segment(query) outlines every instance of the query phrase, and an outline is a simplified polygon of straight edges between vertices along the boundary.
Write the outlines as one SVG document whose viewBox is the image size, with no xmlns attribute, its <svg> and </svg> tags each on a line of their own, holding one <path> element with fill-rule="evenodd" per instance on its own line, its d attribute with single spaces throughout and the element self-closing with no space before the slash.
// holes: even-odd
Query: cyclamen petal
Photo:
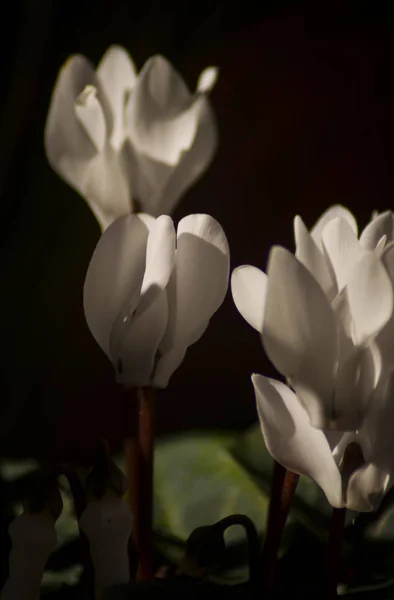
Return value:
<svg viewBox="0 0 394 600">
<path fill-rule="evenodd" d="M 370 252 L 362 257 L 354 266 L 348 281 L 347 290 L 349 305 L 355 328 L 356 338 L 355 343 L 362 344 L 370 338 L 377 335 L 388 322 L 393 313 L 393 290 L 390 278 L 380 258 L 376 252 Z"/>
<path fill-rule="evenodd" d="M 337 328 L 334 313 L 322 289 L 306 268 L 286 249 L 276 246 L 271 250 L 268 267 L 268 286 L 262 338 L 266 353 L 277 369 L 291 381 L 293 386 L 297 383 L 305 392 L 303 400 L 315 426 L 321 427 L 330 411 L 337 357 Z"/>
<path fill-rule="evenodd" d="M 80 191 L 85 175 L 86 167 L 95 156 L 97 151 L 88 134 L 77 118 L 75 111 L 75 101 L 87 85 L 96 86 L 97 81 L 94 69 L 90 62 L 82 56 L 77 55 L 69 58 L 60 71 L 53 92 L 45 129 L 44 139 L 46 155 L 52 168 L 75 188 Z"/>
<path fill-rule="evenodd" d="M 211 163 L 217 150 L 218 142 L 218 134 L 215 116 L 209 101 L 205 96 L 199 95 L 192 108 L 195 112 L 195 117 L 197 121 L 197 126 L 193 143 L 188 151 L 181 154 L 178 166 L 163 177 L 154 189 L 142 196 L 143 203 L 152 214 L 157 215 L 163 212 L 171 213 L 181 197 L 191 186 L 195 184 Z M 159 166 L 156 165 L 156 173 Z M 145 161 L 147 157 L 142 157 Z"/>
<path fill-rule="evenodd" d="M 294 230 L 296 246 L 296 250 L 295 255 L 302 264 L 306 267 L 321 286 L 323 290 L 326 294 L 329 300 L 333 299 L 337 291 L 337 286 L 330 268 L 329 262 L 327 258 L 308 231 L 301 218 L 297 215 L 294 220 Z"/>
<path fill-rule="evenodd" d="M 145 224 L 135 215 L 127 215 L 114 222 L 102 235 L 97 245 L 90 262 L 84 284 L 83 299 L 85 316 L 90 330 L 92 334 L 105 353 L 111 358 L 110 351 L 110 333 L 117 317 L 122 309 L 141 289 L 145 269 L 146 251 L 148 236 L 148 230 Z"/>
<path fill-rule="evenodd" d="M 88 60 L 80 56 L 71 57 L 61 70 L 53 93 L 45 131 L 45 149 L 52 168 L 80 193 L 90 205 L 103 231 L 117 218 L 136 210 L 141 210 L 155 216 L 171 212 L 187 189 L 193 185 L 211 163 L 217 146 L 217 130 L 215 118 L 207 95 L 215 84 L 219 70 L 212 66 L 202 72 L 195 94 L 190 92 L 181 76 L 163 56 L 155 56 L 148 60 L 138 76 L 130 56 L 124 48 L 113 46 L 107 50 L 95 72 Z"/>
<path fill-rule="evenodd" d="M 323 249 L 322 242 L 322 234 L 329 222 L 336 218 L 341 218 L 347 222 L 357 237 L 358 227 L 357 222 L 354 216 L 348 209 L 341 205 L 334 205 L 324 212 L 311 230 L 311 236 L 320 249 Z"/>
<path fill-rule="evenodd" d="M 374 510 L 378 507 L 383 496 L 393 484 L 393 480 L 390 478 L 390 474 L 371 463 L 367 463 L 352 474 L 349 480 L 346 497 L 346 505 L 348 509 L 360 512 L 369 512 Z"/>
<path fill-rule="evenodd" d="M 216 67 L 206 67 L 201 73 L 198 79 L 196 88 L 197 92 L 204 93 L 208 93 L 212 90 L 216 83 L 218 78 L 219 73 L 219 69 Z"/>
<path fill-rule="evenodd" d="M 385 211 L 374 218 L 364 229 L 360 236 L 360 242 L 361 246 L 369 250 L 375 249 L 380 239 L 385 235 L 388 241 L 389 242 L 393 241 L 393 226 L 394 228 L 393 213 L 390 211 Z"/>
<path fill-rule="evenodd" d="M 97 88 L 88 84 L 77 98 L 75 102 L 74 110 L 78 119 L 85 129 L 98 152 L 102 152 L 105 146 L 107 137 L 107 127 L 103 110 L 101 105 L 97 97 Z"/>
<path fill-rule="evenodd" d="M 238 310 L 247 322 L 262 335 L 268 280 L 267 275 L 259 269 L 249 265 L 245 265 L 235 269 L 232 274 L 231 279 L 231 288 L 234 302 Z"/>
<path fill-rule="evenodd" d="M 97 76 L 110 104 L 114 119 L 113 129 L 111 139 L 111 143 L 115 149 L 119 149 L 124 141 L 125 137 L 125 115 L 127 102 L 134 87 L 137 81 L 137 71 L 131 57 L 125 49 L 119 46 L 114 45 L 107 49 L 97 68 Z"/>
<path fill-rule="evenodd" d="M 295 395 L 284 383 L 255 374 L 252 378 L 256 397 L 257 410 L 264 439 L 270 453 L 278 462 L 291 471 L 310 477 L 322 488 L 328 500 L 333 507 L 343 507 L 341 475 L 333 458 L 329 444 L 323 432 L 311 426 L 308 414 Z"/>
<path fill-rule="evenodd" d="M 84 307 L 87 323 L 92 333 L 115 367 L 118 381 L 129 386 L 149 386 L 165 387 L 174 370 L 180 365 L 189 346 L 199 339 L 207 327 L 210 319 L 222 302 L 227 291 L 229 268 L 229 253 L 227 240 L 220 224 L 208 215 L 191 215 L 183 219 L 178 226 L 176 249 L 174 225 L 170 217 L 164 215 L 156 219 L 143 214 L 122 217 L 109 226 L 99 240 L 88 269 L 84 289 Z"/>
<path fill-rule="evenodd" d="M 335 218 L 327 224 L 322 233 L 322 242 L 324 250 L 329 259 L 336 277 L 338 292 L 340 292 L 347 284 L 351 275 L 354 265 L 364 256 L 366 252 L 361 246 L 354 231 L 346 220 L 341 218 Z"/>
<path fill-rule="evenodd" d="M 222 303 L 227 292 L 229 275 L 229 249 L 227 240 L 223 230 L 219 223 L 209 215 L 189 215 L 180 221 L 177 231 L 177 248 L 175 264 L 175 290 L 176 297 L 169 310 L 175 310 L 175 317 L 172 321 L 172 330 L 168 330 L 166 335 L 171 338 L 171 345 L 190 345 L 197 340 L 196 335 L 203 331 L 209 320 Z"/>
</svg>

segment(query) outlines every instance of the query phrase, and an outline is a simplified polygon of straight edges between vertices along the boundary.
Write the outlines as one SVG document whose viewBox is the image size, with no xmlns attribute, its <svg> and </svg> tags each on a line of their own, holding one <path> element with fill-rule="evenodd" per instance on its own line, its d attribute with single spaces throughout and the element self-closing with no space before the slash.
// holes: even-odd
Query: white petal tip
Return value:
<svg viewBox="0 0 394 600">
<path fill-rule="evenodd" d="M 197 92 L 202 93 L 207 93 L 211 92 L 213 88 L 216 84 L 219 74 L 219 67 L 208 67 L 202 71 L 198 79 L 197 86 Z"/>
</svg>

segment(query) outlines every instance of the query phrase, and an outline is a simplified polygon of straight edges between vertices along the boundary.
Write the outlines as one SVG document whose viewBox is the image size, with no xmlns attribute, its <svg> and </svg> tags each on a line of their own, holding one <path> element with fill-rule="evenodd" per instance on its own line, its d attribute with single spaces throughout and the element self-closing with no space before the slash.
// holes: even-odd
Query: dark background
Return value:
<svg viewBox="0 0 394 600">
<path fill-rule="evenodd" d="M 95 343 L 85 323 L 81 298 L 86 269 L 99 235 L 99 228 L 85 201 L 52 172 L 43 153 L 43 130 L 51 92 L 59 68 L 71 53 L 83 53 L 96 63 L 110 44 L 119 43 L 129 50 L 139 68 L 151 54 L 161 53 L 171 60 L 192 89 L 201 70 L 211 64 L 220 66 L 220 76 L 212 97 L 220 129 L 220 148 L 212 167 L 176 208 L 175 221 L 192 212 L 207 212 L 218 218 L 227 233 L 232 254 L 232 268 L 247 262 L 264 268 L 270 246 L 275 242 L 293 248 L 292 219 L 299 212 L 309 228 L 328 205 L 340 202 L 352 209 L 363 227 L 374 210 L 393 208 L 394 122 L 394 19 L 381 2 L 261 2 L 258 8 L 251 2 L 187 2 L 178 5 L 160 1 L 19 0 L 8 3 L 2 18 L 1 78 L 4 84 L 0 112 L 1 276 L 0 307 L 1 329 L 0 456 L 30 456 L 81 461 L 89 460 L 99 437 L 107 436 L 114 450 L 119 449 L 123 430 L 121 392 L 114 383 L 112 366 Z M 255 333 L 238 314 L 229 295 L 201 341 L 191 347 L 183 364 L 158 399 L 158 433 L 201 427 L 243 428 L 256 418 L 250 379 L 252 371 L 273 374 Z"/>
</svg>

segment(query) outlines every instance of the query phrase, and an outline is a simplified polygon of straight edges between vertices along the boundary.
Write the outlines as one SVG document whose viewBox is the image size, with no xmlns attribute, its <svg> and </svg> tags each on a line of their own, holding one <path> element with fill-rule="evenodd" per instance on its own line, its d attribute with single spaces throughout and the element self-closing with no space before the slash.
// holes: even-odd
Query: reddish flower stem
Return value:
<svg viewBox="0 0 394 600">
<path fill-rule="evenodd" d="M 339 577 L 342 545 L 344 528 L 346 516 L 346 508 L 334 508 L 332 515 L 331 525 L 327 553 L 327 600 L 333 600 L 337 598 L 337 588 Z"/>
<path fill-rule="evenodd" d="M 281 465 L 275 461 L 269 510 L 268 514 L 266 535 L 264 541 L 262 551 L 263 575 L 264 583 L 267 589 L 272 589 L 274 585 L 278 564 L 278 556 L 281 540 L 286 523 L 290 507 L 299 479 L 299 475 L 287 470 Z"/>
<path fill-rule="evenodd" d="M 138 558 L 136 558 L 136 549 L 138 554 L 139 528 L 140 521 L 139 506 L 140 487 L 139 472 L 139 467 L 140 461 L 139 457 L 138 434 L 138 397 L 137 390 L 125 388 L 124 401 L 124 419 L 125 433 L 123 445 L 128 485 L 128 501 L 133 517 L 133 522 L 132 535 L 129 541 L 128 549 L 130 573 L 131 580 L 135 579 L 138 562 Z"/>
<path fill-rule="evenodd" d="M 155 420 L 155 393 L 153 388 L 141 388 L 140 393 L 139 418 L 139 441 L 140 463 L 141 467 L 140 474 L 140 524 L 139 537 L 140 562 L 138 579 L 143 581 L 151 579 L 153 576 L 152 553 L 153 555 L 153 478 L 154 456 Z"/>
<path fill-rule="evenodd" d="M 139 392 L 138 405 L 132 402 L 130 407 L 137 425 L 134 437 L 125 437 L 124 450 L 127 468 L 127 475 L 129 483 L 131 509 L 134 517 L 134 540 L 139 553 L 139 568 L 137 578 L 141 581 L 150 580 L 153 576 L 152 556 L 153 548 L 152 517 L 153 509 L 153 470 L 155 423 L 155 396 L 153 388 L 141 388 Z"/>
</svg>

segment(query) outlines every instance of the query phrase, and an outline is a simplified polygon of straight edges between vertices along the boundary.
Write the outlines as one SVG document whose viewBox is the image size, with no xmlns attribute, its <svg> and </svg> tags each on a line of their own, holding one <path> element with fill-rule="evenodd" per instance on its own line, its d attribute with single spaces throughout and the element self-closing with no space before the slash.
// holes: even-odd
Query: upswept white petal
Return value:
<svg viewBox="0 0 394 600">
<path fill-rule="evenodd" d="M 182 78 L 170 63 L 163 56 L 154 56 L 144 65 L 134 89 L 132 101 L 128 105 L 128 120 L 127 125 L 131 141 L 138 151 L 158 161 L 174 166 L 178 163 L 182 152 L 190 148 L 196 133 L 197 124 L 195 110 L 191 110 L 193 97 Z"/>
<path fill-rule="evenodd" d="M 337 295 L 332 303 L 332 308 L 336 316 L 338 337 L 338 361 L 341 362 L 354 350 L 354 340 L 356 336 L 354 324 L 351 313 L 347 292 L 347 288 L 343 288 L 341 292 Z"/>
<path fill-rule="evenodd" d="M 357 237 L 358 229 L 357 222 L 354 216 L 348 209 L 341 205 L 334 205 L 324 212 L 318 220 L 312 229 L 311 232 L 312 237 L 320 249 L 322 249 L 322 234 L 325 228 L 329 222 L 336 218 L 340 218 L 346 220 Z"/>
<path fill-rule="evenodd" d="M 361 246 L 368 250 L 372 250 L 375 249 L 380 239 L 385 235 L 390 243 L 393 239 L 393 215 L 392 211 L 386 211 L 376 216 L 365 228 L 360 235 L 360 242 Z"/>
<path fill-rule="evenodd" d="M 268 279 L 266 274 L 258 268 L 248 265 L 238 267 L 234 270 L 231 276 L 231 289 L 234 302 L 239 312 L 252 327 L 262 334 L 263 332 L 263 325 Z"/>
<path fill-rule="evenodd" d="M 355 342 L 361 344 L 378 333 L 389 320 L 393 312 L 393 290 L 390 278 L 380 258 L 376 252 L 366 252 L 353 266 L 347 285 L 347 292 L 350 310 L 354 324 L 356 337 Z"/>
<path fill-rule="evenodd" d="M 394 311 L 393 311 L 388 321 L 376 337 L 376 341 L 381 353 L 383 364 L 382 368 L 384 373 L 389 373 L 394 367 Z M 394 243 L 392 243 L 387 246 L 382 254 L 381 259 L 390 279 L 393 290 L 394 288 Z"/>
<path fill-rule="evenodd" d="M 120 159 L 120 155 L 115 152 L 111 146 L 106 145 L 105 149 L 94 158 L 86 168 L 84 178 L 81 184 L 81 191 L 90 206 L 98 221 L 103 232 L 115 219 L 131 213 L 131 197 L 130 190 L 124 169 L 124 165 Z"/>
<path fill-rule="evenodd" d="M 360 512 L 367 512 L 375 510 L 379 505 L 381 500 L 384 495 L 392 485 L 392 481 L 388 472 L 371 463 L 366 463 L 352 474 L 348 483 L 346 497 L 346 505 L 348 509 Z"/>
<path fill-rule="evenodd" d="M 341 218 L 334 218 L 327 224 L 322 233 L 322 241 L 324 250 L 330 261 L 335 274 L 338 290 L 339 293 L 347 284 L 351 275 L 354 265 L 367 253 L 361 246 L 354 231 L 346 220 Z"/>
<path fill-rule="evenodd" d="M 116 370 L 118 382 L 131 386 L 147 386 L 152 384 L 151 378 L 155 368 L 155 364 L 158 358 L 157 353 L 158 347 L 164 333 L 167 324 L 168 312 L 167 296 L 164 289 L 157 293 L 152 301 L 140 313 L 138 306 L 135 314 L 127 320 L 121 336 L 116 331 L 116 339 L 111 340 L 111 350 L 112 360 Z"/>
<path fill-rule="evenodd" d="M 155 219 L 141 212 L 138 216 L 149 232 L 146 248 L 146 256 L 142 283 L 133 296 L 127 299 L 126 303 L 119 312 L 111 330 L 110 343 L 110 353 L 112 357 L 123 355 L 125 351 L 125 344 L 132 343 L 136 332 L 142 332 L 141 324 L 137 325 L 143 315 L 158 298 L 164 294 L 175 264 L 175 232 L 173 223 L 171 218 L 165 215 Z M 143 346 L 149 350 L 149 340 L 153 340 L 156 345 L 148 361 L 151 365 L 152 358 L 163 335 L 162 325 L 163 319 L 167 325 L 168 313 L 167 303 L 161 298 L 155 309 L 149 312 L 151 320 L 148 324 L 145 318 L 141 322 L 146 323 L 150 332 Z M 156 337 L 155 333 L 158 328 L 161 333 Z"/>
<path fill-rule="evenodd" d="M 376 246 L 375 251 L 377 253 L 380 258 L 387 244 L 387 236 L 385 235 L 383 235 L 378 242 Z"/>
<path fill-rule="evenodd" d="M 137 215 L 128 215 L 117 220 L 106 230 L 99 240 L 94 252 L 88 268 L 84 284 L 83 297 L 84 310 L 87 323 L 92 334 L 105 353 L 111 358 L 110 351 L 110 332 L 120 312 L 126 317 L 134 310 L 135 305 L 130 306 L 132 299 L 134 303 L 138 302 L 139 294 L 143 279 L 145 267 L 146 248 L 148 237 L 148 229 Z"/>
<path fill-rule="evenodd" d="M 377 375 L 376 371 L 377 367 L 374 354 L 370 347 L 356 347 L 346 358 L 339 363 L 338 371 L 335 380 L 335 390 L 332 400 L 332 419 L 335 429 L 342 431 L 356 431 L 360 429 L 371 402 L 372 394 L 376 384 Z"/>
<path fill-rule="evenodd" d="M 148 240 L 146 254 L 146 263 L 144 277 L 141 291 L 142 299 L 138 310 L 141 311 L 150 300 L 146 297 L 154 295 L 156 291 L 165 289 L 168 283 L 175 265 L 175 248 L 176 236 L 173 221 L 168 215 L 163 215 L 158 217 L 150 230 Z"/>
<path fill-rule="evenodd" d="M 334 313 L 322 289 L 306 268 L 286 249 L 276 246 L 271 250 L 268 267 L 268 287 L 263 329 L 263 345 L 268 356 L 278 370 L 290 380 L 293 388 L 296 384 L 308 392 L 303 395 L 303 400 L 310 415 L 314 426 L 322 427 L 330 410 L 337 356 L 337 327 Z"/>
<path fill-rule="evenodd" d="M 336 284 L 333 274 L 330 270 L 329 262 L 326 256 L 319 248 L 300 217 L 296 216 L 294 220 L 294 231 L 296 247 L 295 255 L 298 259 L 309 271 L 318 282 L 329 299 L 333 299 L 337 291 Z"/>
<path fill-rule="evenodd" d="M 162 176 L 162 184 L 156 186 L 151 195 L 144 200 L 144 207 L 153 214 L 171 213 L 179 200 L 191 186 L 195 184 L 212 162 L 218 145 L 218 136 L 216 120 L 208 98 L 201 94 L 195 101 L 191 109 L 195 112 L 197 127 L 193 143 L 188 151 L 181 154 L 178 166 Z"/>
<path fill-rule="evenodd" d="M 75 112 L 75 101 L 84 88 L 88 85 L 96 86 L 97 80 L 93 65 L 84 56 L 76 55 L 69 58 L 61 69 L 57 78 L 52 95 L 46 124 L 44 137 L 46 154 L 52 168 L 70 184 L 79 191 L 85 176 L 86 167 L 95 155 L 97 151 L 88 134 L 77 118 Z"/>
<path fill-rule="evenodd" d="M 84 128 L 99 153 L 103 151 L 107 140 L 107 129 L 103 110 L 97 96 L 97 88 L 91 85 L 87 85 L 77 98 L 75 102 L 74 108 L 77 118 Z"/>
<path fill-rule="evenodd" d="M 359 433 L 359 442 L 362 448 L 365 460 L 374 464 L 378 467 L 394 476 L 394 438 L 393 433 L 394 411 L 394 376 L 392 375 L 387 379 L 380 382 L 374 394 L 367 417 Z"/>
<path fill-rule="evenodd" d="M 221 305 L 227 292 L 229 275 L 229 247 L 224 231 L 218 222 L 208 215 L 200 214 L 187 216 L 179 222 L 177 233 L 177 246 L 174 277 L 175 297 L 170 303 L 170 312 L 175 311 L 170 317 L 168 330 L 166 334 L 168 346 L 188 346 L 199 339 L 209 320 Z"/>
<path fill-rule="evenodd" d="M 311 426 L 308 414 L 299 401 L 295 394 L 283 383 L 254 374 L 252 378 L 256 397 L 257 408 L 263 435 L 267 448 L 273 457 L 286 468 L 292 471 L 312 478 L 323 490 L 333 508 L 343 506 L 341 475 L 332 456 L 329 444 L 323 432 Z"/>
<path fill-rule="evenodd" d="M 111 143 L 115 149 L 119 149 L 125 138 L 126 133 L 125 112 L 127 102 L 137 80 L 137 74 L 135 66 L 129 53 L 122 47 L 113 44 L 104 54 L 97 68 L 97 77 L 107 97 L 111 107 L 114 119 Z"/>
<path fill-rule="evenodd" d="M 199 93 L 207 93 L 211 92 L 217 81 L 219 73 L 219 69 L 216 67 L 206 67 L 201 73 L 198 79 L 197 84 L 196 91 Z"/>
</svg>

